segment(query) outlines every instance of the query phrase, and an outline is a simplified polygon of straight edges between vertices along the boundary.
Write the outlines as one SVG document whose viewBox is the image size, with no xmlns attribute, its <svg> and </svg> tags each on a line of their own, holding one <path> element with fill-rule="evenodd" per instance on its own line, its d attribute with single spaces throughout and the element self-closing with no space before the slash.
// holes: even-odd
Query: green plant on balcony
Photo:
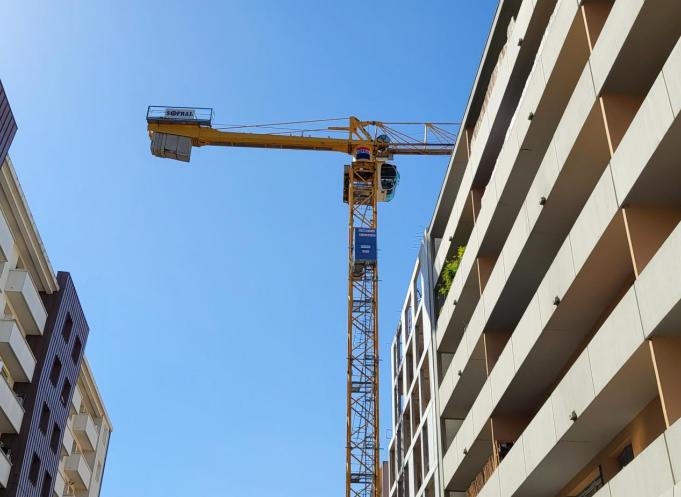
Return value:
<svg viewBox="0 0 681 497">
<path fill-rule="evenodd" d="M 443 296 L 447 295 L 450 289 L 466 248 L 466 246 L 459 246 L 455 254 L 454 254 L 447 259 L 442 269 L 437 288 L 438 293 Z"/>
</svg>

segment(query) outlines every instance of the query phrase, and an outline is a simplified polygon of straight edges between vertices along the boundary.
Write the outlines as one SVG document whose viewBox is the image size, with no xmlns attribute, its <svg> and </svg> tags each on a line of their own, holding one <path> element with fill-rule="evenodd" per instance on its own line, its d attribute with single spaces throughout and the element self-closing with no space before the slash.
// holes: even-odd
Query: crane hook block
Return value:
<svg viewBox="0 0 681 497">
<path fill-rule="evenodd" d="M 189 163 L 191 154 L 192 142 L 191 138 L 163 133 L 157 132 L 153 132 L 151 138 L 151 153 L 155 156 L 173 159 Z"/>
</svg>

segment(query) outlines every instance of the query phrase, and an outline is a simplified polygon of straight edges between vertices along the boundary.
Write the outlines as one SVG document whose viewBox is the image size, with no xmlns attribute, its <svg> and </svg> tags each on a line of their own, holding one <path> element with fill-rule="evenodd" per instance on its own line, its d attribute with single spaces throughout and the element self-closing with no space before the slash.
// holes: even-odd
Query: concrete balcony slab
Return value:
<svg viewBox="0 0 681 497">
<path fill-rule="evenodd" d="M 82 413 L 73 417 L 72 429 L 75 437 L 77 440 L 82 450 L 87 451 L 93 451 L 96 447 L 98 432 L 97 427 L 90 415 L 86 413 Z"/>
<path fill-rule="evenodd" d="M 82 395 L 77 385 L 73 390 L 73 394 L 71 398 L 70 407 L 70 411 L 71 409 L 73 414 L 80 412 L 80 408 L 82 401 Z"/>
<path fill-rule="evenodd" d="M 8 456 L 4 452 L 0 450 L 0 488 L 6 488 L 11 470 L 12 465 Z"/>
<path fill-rule="evenodd" d="M 71 454 L 73 449 L 73 445 L 74 439 L 73 434 L 69 426 L 66 426 L 62 440 L 62 455 L 67 456 Z"/>
<path fill-rule="evenodd" d="M 74 453 L 67 457 L 64 462 L 64 470 L 67 476 L 73 483 L 76 490 L 88 490 L 90 483 L 91 475 L 91 471 L 83 455 L 82 454 Z"/>
<path fill-rule="evenodd" d="M 64 478 L 58 470 L 55 476 L 55 481 L 52 495 L 55 497 L 61 497 L 64 493 L 65 487 L 65 483 Z"/>
<path fill-rule="evenodd" d="M 19 431 L 24 414 L 24 410 L 18 398 L 5 379 L 1 377 L 0 382 L 0 433 L 18 433 Z"/>
<path fill-rule="evenodd" d="M 28 272 L 24 270 L 17 269 L 9 271 L 5 288 L 5 292 L 17 316 L 19 322 L 26 334 L 37 335 L 42 335 L 45 324 L 47 318 L 47 314 L 38 292 Z"/>
<path fill-rule="evenodd" d="M 0 319 L 0 354 L 4 363 L 10 372 L 15 381 L 24 382 L 30 382 L 33 376 L 36 364 L 36 360 L 25 338 L 21 332 L 15 320 Z"/>
</svg>

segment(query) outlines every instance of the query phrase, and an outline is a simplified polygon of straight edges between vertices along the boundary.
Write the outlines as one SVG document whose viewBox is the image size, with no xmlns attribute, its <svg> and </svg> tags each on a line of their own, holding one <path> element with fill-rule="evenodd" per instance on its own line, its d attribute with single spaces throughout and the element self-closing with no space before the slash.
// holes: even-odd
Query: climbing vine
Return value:
<svg viewBox="0 0 681 497">
<path fill-rule="evenodd" d="M 437 288 L 438 293 L 443 296 L 447 295 L 450 289 L 456 273 L 457 272 L 464 253 L 466 248 L 465 246 L 459 246 L 455 254 L 454 254 L 447 259 L 442 269 Z"/>
</svg>

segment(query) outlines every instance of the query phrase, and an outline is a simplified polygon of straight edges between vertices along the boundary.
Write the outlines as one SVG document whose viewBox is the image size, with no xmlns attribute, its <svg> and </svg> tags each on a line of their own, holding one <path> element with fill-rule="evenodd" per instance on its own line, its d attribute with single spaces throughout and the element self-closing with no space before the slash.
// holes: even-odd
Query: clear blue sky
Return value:
<svg viewBox="0 0 681 497">
<path fill-rule="evenodd" d="M 153 497 L 222 496 L 339 497 L 344 496 L 346 255 L 346 207 L 341 201 L 342 155 L 242 149 L 196 149 L 190 166 L 150 156 L 144 116 L 148 104 L 214 106 L 219 122 L 252 123 L 355 115 L 372 120 L 460 120 L 496 6 L 496 0 L 368 1 L 273 0 L 155 1 L 1 1 L 0 72 L 20 128 L 10 152 L 55 270 L 71 271 L 92 330 L 86 350 L 115 427 L 101 497 Z M 399 159 L 402 181 L 395 201 L 382 205 L 380 220 L 382 367 L 382 433 L 390 428 L 388 349 L 422 232 L 430 219 L 448 159 L 440 158 Z"/>
</svg>

